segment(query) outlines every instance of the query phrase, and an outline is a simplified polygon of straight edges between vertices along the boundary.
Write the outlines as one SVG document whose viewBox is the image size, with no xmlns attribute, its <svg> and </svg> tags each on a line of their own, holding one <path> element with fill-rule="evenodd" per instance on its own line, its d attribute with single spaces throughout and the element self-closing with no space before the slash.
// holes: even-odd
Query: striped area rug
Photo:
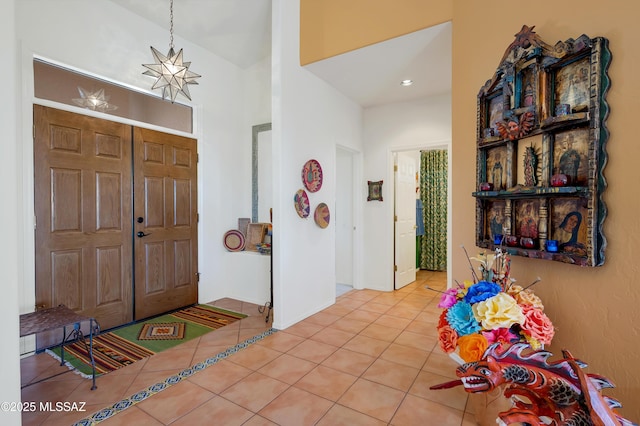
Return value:
<svg viewBox="0 0 640 426">
<path fill-rule="evenodd" d="M 103 333 L 93 338 L 93 354 L 95 362 L 97 375 L 105 374 L 131 364 L 142 359 L 232 323 L 246 317 L 246 315 L 206 305 L 195 305 L 172 313 Z M 89 354 L 87 337 L 86 342 L 75 342 L 65 346 L 65 360 L 68 366 L 78 372 L 85 377 L 91 377 L 91 364 Z M 142 330 L 154 324 L 162 325 L 179 322 L 184 323 L 184 331 L 181 338 L 171 339 L 139 339 Z M 60 360 L 60 348 L 54 348 L 46 352 Z"/>
<path fill-rule="evenodd" d="M 245 315 L 223 310 L 218 308 L 214 310 L 197 305 L 195 306 L 183 309 L 172 314 L 175 317 L 216 329 L 222 327 L 247 316 Z"/>
<path fill-rule="evenodd" d="M 111 332 L 107 332 L 93 338 L 93 354 L 96 366 L 96 374 L 104 374 L 134 363 L 139 360 L 152 355 L 155 353 L 133 342 L 123 338 Z M 88 350 L 88 346 L 77 342 L 65 347 L 65 358 L 73 367 L 86 374 L 90 374 L 91 370 Z M 59 355 L 59 349 L 55 348 L 54 352 Z M 76 365 L 79 361 L 83 364 Z M 69 357 L 70 354 L 73 358 Z"/>
</svg>

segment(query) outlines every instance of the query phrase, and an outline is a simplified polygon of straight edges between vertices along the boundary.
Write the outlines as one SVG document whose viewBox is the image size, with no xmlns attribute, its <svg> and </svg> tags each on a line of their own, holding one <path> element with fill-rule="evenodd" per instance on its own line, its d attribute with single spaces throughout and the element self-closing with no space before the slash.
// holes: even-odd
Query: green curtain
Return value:
<svg viewBox="0 0 640 426">
<path fill-rule="evenodd" d="M 425 232 L 422 236 L 418 237 L 420 242 L 420 269 L 439 271 L 446 271 L 447 267 L 447 198 L 448 154 L 446 150 L 421 151 L 420 180 L 420 196 L 423 206 L 423 220 Z"/>
</svg>

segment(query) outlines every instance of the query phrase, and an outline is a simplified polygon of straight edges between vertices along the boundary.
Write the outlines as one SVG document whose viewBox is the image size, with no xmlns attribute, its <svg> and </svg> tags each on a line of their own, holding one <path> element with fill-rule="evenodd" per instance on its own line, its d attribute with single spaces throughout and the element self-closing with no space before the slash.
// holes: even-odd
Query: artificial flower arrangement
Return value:
<svg viewBox="0 0 640 426">
<path fill-rule="evenodd" d="M 494 254 L 481 254 L 476 258 L 467 258 L 471 266 L 473 281 L 467 281 L 443 292 L 438 307 L 443 308 L 437 327 L 440 347 L 460 363 L 478 361 L 483 355 L 488 346 L 494 343 L 509 345 L 519 342 L 527 342 L 534 350 L 550 344 L 554 334 L 553 324 L 543 311 L 544 307 L 541 300 L 529 287 L 537 283 L 539 279 L 525 288 L 514 284 L 515 280 L 510 277 L 510 256 L 497 247 Z M 471 260 L 479 262 L 479 276 L 475 271 Z"/>
</svg>

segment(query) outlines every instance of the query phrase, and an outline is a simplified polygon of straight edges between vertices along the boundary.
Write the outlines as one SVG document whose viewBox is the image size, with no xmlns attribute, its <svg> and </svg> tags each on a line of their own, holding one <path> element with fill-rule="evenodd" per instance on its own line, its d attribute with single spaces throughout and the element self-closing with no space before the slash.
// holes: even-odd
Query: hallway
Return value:
<svg viewBox="0 0 640 426">
<path fill-rule="evenodd" d="M 393 293 L 368 290 L 352 290 L 338 297 L 335 304 L 285 330 L 272 331 L 256 305 L 225 299 L 209 304 L 249 314 L 245 319 L 97 379 L 98 390 L 90 391 L 90 381 L 69 372 L 22 389 L 22 401 L 48 401 L 87 402 L 83 412 L 23 412 L 23 425 L 67 425 L 71 424 L 132 425 L 293 425 L 396 425 L 473 426 L 477 424 L 469 410 L 467 394 L 461 387 L 433 392 L 428 387 L 455 378 L 455 365 L 438 347 L 436 325 L 440 313 L 438 293 L 425 289 L 426 285 L 441 290 L 446 288 L 446 273 L 419 271 L 415 282 Z M 45 353 L 22 360 L 22 380 L 24 385 L 65 369 Z M 209 365 L 197 372 L 191 367 L 206 360 Z M 91 415 L 100 410 L 101 417 Z"/>
</svg>

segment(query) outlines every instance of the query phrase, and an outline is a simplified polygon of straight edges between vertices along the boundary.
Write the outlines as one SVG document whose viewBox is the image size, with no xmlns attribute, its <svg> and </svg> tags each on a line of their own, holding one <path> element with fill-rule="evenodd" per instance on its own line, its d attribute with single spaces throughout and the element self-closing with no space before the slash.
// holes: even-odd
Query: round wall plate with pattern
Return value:
<svg viewBox="0 0 640 426">
<path fill-rule="evenodd" d="M 225 247 L 228 251 L 235 252 L 244 250 L 245 244 L 245 238 L 243 233 L 238 230 L 228 230 L 224 235 L 223 239 L 223 243 Z"/>
<path fill-rule="evenodd" d="M 314 218 L 315 222 L 319 227 L 324 229 L 329 225 L 330 221 L 330 212 L 328 206 L 324 203 L 320 203 L 316 208 L 314 212 Z"/>
<path fill-rule="evenodd" d="M 298 215 L 302 218 L 307 218 L 310 213 L 310 207 L 308 195 L 304 189 L 299 189 L 296 193 L 294 197 L 294 206 Z"/>
<path fill-rule="evenodd" d="M 313 158 L 305 163 L 302 170 L 302 180 L 306 189 L 313 193 L 319 191 L 322 185 L 323 179 L 322 169 L 318 161 Z"/>
</svg>

